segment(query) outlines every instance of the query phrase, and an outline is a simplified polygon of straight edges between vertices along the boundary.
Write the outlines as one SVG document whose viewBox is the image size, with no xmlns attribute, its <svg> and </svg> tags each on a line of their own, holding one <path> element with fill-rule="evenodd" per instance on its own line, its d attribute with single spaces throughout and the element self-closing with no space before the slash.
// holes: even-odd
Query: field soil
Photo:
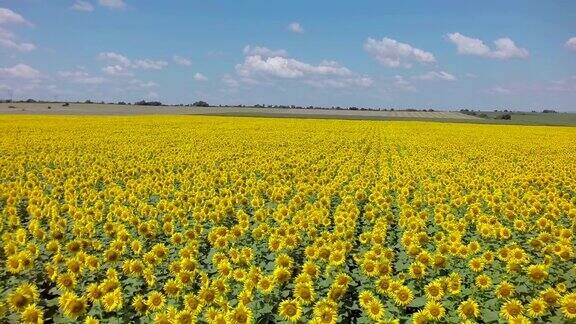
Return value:
<svg viewBox="0 0 576 324">
<path fill-rule="evenodd" d="M 224 115 L 239 116 L 284 117 L 325 118 L 360 119 L 434 119 L 467 120 L 474 121 L 480 118 L 463 114 L 458 112 L 426 112 L 394 111 L 331 110 L 325 109 L 303 109 L 269 108 L 223 107 L 198 107 L 164 106 L 155 107 L 149 106 L 102 104 L 71 104 L 65 107 L 60 103 L 12 103 L 8 104 L 2 103 L 0 107 L 0 114 L 82 115 Z"/>
</svg>

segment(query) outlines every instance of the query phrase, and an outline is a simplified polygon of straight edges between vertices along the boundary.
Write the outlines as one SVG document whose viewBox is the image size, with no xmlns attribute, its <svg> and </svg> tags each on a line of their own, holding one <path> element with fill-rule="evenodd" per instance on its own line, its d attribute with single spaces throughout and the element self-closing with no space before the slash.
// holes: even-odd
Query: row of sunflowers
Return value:
<svg viewBox="0 0 576 324">
<path fill-rule="evenodd" d="M 17 323 L 265 323 L 269 322 L 316 323 L 476 323 L 515 323 L 568 322 L 576 320 L 576 145 L 576 128 L 405 122 L 351 121 L 216 117 L 84 117 L 0 116 L 0 283 L 0 322 Z"/>
</svg>

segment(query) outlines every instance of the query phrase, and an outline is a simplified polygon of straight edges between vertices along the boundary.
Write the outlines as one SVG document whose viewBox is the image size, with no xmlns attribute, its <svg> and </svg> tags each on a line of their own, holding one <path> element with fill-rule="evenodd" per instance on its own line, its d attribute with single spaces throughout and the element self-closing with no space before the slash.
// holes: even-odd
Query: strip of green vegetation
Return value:
<svg viewBox="0 0 576 324">
<path fill-rule="evenodd" d="M 540 112 L 520 112 L 498 111 L 494 112 L 476 111 L 460 111 L 463 113 L 479 117 L 486 121 L 493 121 L 498 123 L 509 124 L 543 125 L 566 126 L 576 126 L 576 113 Z"/>
</svg>

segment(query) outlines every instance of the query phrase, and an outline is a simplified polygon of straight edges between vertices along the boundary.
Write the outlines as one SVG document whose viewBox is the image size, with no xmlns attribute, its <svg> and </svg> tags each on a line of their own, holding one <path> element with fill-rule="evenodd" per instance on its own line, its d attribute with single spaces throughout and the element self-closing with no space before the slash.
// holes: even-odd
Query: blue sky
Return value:
<svg viewBox="0 0 576 324">
<path fill-rule="evenodd" d="M 220 1 L 93 0 L 0 0 L 0 97 L 112 101 L 159 100 L 166 103 L 189 103 L 201 99 L 213 104 L 278 104 L 453 109 L 489 109 L 502 108 L 526 110 L 549 108 L 576 112 L 576 1 L 394 1 Z"/>
</svg>

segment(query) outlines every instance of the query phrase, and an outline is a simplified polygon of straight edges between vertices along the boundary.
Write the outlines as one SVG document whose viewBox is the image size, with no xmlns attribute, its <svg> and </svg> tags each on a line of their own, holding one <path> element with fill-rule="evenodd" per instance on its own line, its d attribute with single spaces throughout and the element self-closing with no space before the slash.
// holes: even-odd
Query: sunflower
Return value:
<svg viewBox="0 0 576 324">
<path fill-rule="evenodd" d="M 446 289 L 450 294 L 455 295 L 459 294 L 461 290 L 461 284 L 462 280 L 460 275 L 457 273 L 451 273 L 447 279 L 446 284 Z"/>
<path fill-rule="evenodd" d="M 123 297 L 122 292 L 120 288 L 116 288 L 114 291 L 106 293 L 101 299 L 101 302 L 103 307 L 106 312 L 113 312 L 122 309 L 123 305 Z"/>
<path fill-rule="evenodd" d="M 146 303 L 147 306 L 150 311 L 156 311 L 162 309 L 165 303 L 165 299 L 164 295 L 160 292 L 156 291 L 153 291 L 149 293 L 147 298 Z"/>
<path fill-rule="evenodd" d="M 109 277 L 111 278 L 104 279 L 104 280 L 99 286 L 100 291 L 101 289 L 102 294 L 105 294 L 111 292 L 120 287 L 120 283 L 118 279 L 114 277 Z"/>
<path fill-rule="evenodd" d="M 197 313 L 200 311 L 203 306 L 201 303 L 201 301 L 196 295 L 192 294 L 188 294 L 183 297 L 185 307 Z"/>
<path fill-rule="evenodd" d="M 445 307 L 444 309 L 443 305 L 438 302 L 434 301 L 430 301 L 426 303 L 424 310 L 428 315 L 429 319 L 436 321 L 440 320 L 445 316 L 446 312 Z"/>
<path fill-rule="evenodd" d="M 443 268 L 446 266 L 447 262 L 447 257 L 439 253 L 435 253 L 433 257 L 433 261 L 432 264 L 434 268 Z"/>
<path fill-rule="evenodd" d="M 545 265 L 544 265 L 538 264 L 540 265 L 530 265 L 527 269 L 527 274 L 529 279 L 537 283 L 541 283 L 545 280 L 548 275 L 548 273 Z"/>
<path fill-rule="evenodd" d="M 464 300 L 466 301 L 461 302 L 458 308 L 458 313 L 459 317 L 463 320 L 468 320 L 477 318 L 480 314 L 480 312 L 478 304 L 475 300 L 468 298 L 470 299 Z"/>
<path fill-rule="evenodd" d="M 409 268 L 409 272 L 410 276 L 414 278 L 419 279 L 423 278 L 426 274 L 426 266 L 420 262 L 416 261 L 417 262 L 412 263 Z"/>
<path fill-rule="evenodd" d="M 283 319 L 288 321 L 295 322 L 301 318 L 302 314 L 302 308 L 299 301 L 296 299 L 291 299 L 289 300 L 285 300 L 280 303 L 279 308 L 279 314 Z"/>
<path fill-rule="evenodd" d="M 545 301 L 548 306 L 553 306 L 557 304 L 561 297 L 559 293 L 554 289 L 550 287 L 540 293 L 540 297 Z"/>
<path fill-rule="evenodd" d="M 10 255 L 6 260 L 6 270 L 11 273 L 14 274 L 21 272 L 23 269 L 23 265 L 21 264 L 19 256 L 16 254 L 12 255 Z"/>
<path fill-rule="evenodd" d="M 366 290 L 359 292 L 358 298 L 360 306 L 364 307 L 365 308 L 371 301 L 375 299 L 375 297 L 371 291 Z"/>
<path fill-rule="evenodd" d="M 337 267 L 342 265 L 345 261 L 345 255 L 343 251 L 333 251 L 330 255 L 329 260 L 329 264 L 333 267 Z"/>
<path fill-rule="evenodd" d="M 336 301 L 343 297 L 347 290 L 347 286 L 345 285 L 340 285 L 335 282 L 331 285 L 329 292 L 328 293 L 328 298 L 331 300 Z"/>
<path fill-rule="evenodd" d="M 500 299 L 505 299 L 509 298 L 514 294 L 515 290 L 514 286 L 506 281 L 502 281 L 496 288 L 496 297 Z"/>
<path fill-rule="evenodd" d="M 562 307 L 562 312 L 565 318 L 568 319 L 573 320 L 571 319 L 576 319 L 576 298 L 573 296 L 568 295 L 568 296 L 563 297 L 560 302 L 560 303 Z"/>
<path fill-rule="evenodd" d="M 317 276 L 319 272 L 318 266 L 314 263 L 311 261 L 307 261 L 303 264 L 302 268 L 302 272 L 307 274 L 311 277 L 313 278 Z"/>
<path fill-rule="evenodd" d="M 189 324 L 196 323 L 196 319 L 194 314 L 189 310 L 185 309 L 184 309 L 182 310 L 181 310 L 177 313 L 173 322 L 176 324 Z"/>
<path fill-rule="evenodd" d="M 475 285 L 479 288 L 483 290 L 485 290 L 489 288 L 492 284 L 492 281 L 490 277 L 484 274 L 481 274 L 475 278 Z"/>
<path fill-rule="evenodd" d="M 381 319 L 384 315 L 384 307 L 382 303 L 378 298 L 375 298 L 367 304 L 365 308 L 365 310 L 370 318 L 374 321 L 376 321 L 376 322 Z"/>
<path fill-rule="evenodd" d="M 235 323 L 241 324 L 246 323 L 251 323 L 253 320 L 253 315 L 251 309 L 246 306 L 242 304 L 238 304 L 237 306 L 228 313 L 228 318 L 230 322 Z"/>
<path fill-rule="evenodd" d="M 405 286 L 402 286 L 393 292 L 393 296 L 394 302 L 398 305 L 406 307 L 407 305 L 411 303 L 414 297 L 413 293 L 411 289 Z"/>
<path fill-rule="evenodd" d="M 486 251 L 482 256 L 483 259 L 485 263 L 490 264 L 492 264 L 494 260 L 495 257 L 493 252 L 489 251 Z"/>
<path fill-rule="evenodd" d="M 28 304 L 24 309 L 21 314 L 21 323 L 30 324 L 39 324 L 43 323 L 43 314 L 42 310 L 37 307 L 36 304 Z"/>
<path fill-rule="evenodd" d="M 74 274 L 70 272 L 65 272 L 67 273 L 60 274 L 57 279 L 58 286 L 60 290 L 64 291 L 72 289 L 76 284 L 76 278 Z"/>
<path fill-rule="evenodd" d="M 426 297 L 427 298 L 431 300 L 441 300 L 444 295 L 444 291 L 442 285 L 438 280 L 435 280 L 426 285 L 424 289 Z"/>
<path fill-rule="evenodd" d="M 180 290 L 180 283 L 175 279 L 169 279 L 165 284 L 163 288 L 164 288 L 164 292 L 165 292 L 167 296 L 176 296 L 179 294 Z"/>
<path fill-rule="evenodd" d="M 313 280 L 308 274 L 304 273 L 299 273 L 294 280 L 294 283 L 308 283 L 312 284 L 313 282 Z"/>
<path fill-rule="evenodd" d="M 538 318 L 544 315 L 547 309 L 547 305 L 543 298 L 535 298 L 529 303 L 528 308 L 528 315 L 533 318 Z"/>
<path fill-rule="evenodd" d="M 269 277 L 265 276 L 264 276 L 260 278 L 260 279 L 257 286 L 258 289 L 262 294 L 267 295 L 271 293 L 274 288 L 275 284 L 274 280 Z"/>
<path fill-rule="evenodd" d="M 291 275 L 291 272 L 287 269 L 283 267 L 276 267 L 273 272 L 274 279 L 276 282 L 281 283 L 288 281 Z"/>
<path fill-rule="evenodd" d="M 278 266 L 289 269 L 293 264 L 293 262 L 292 258 L 285 254 L 281 254 L 277 256 L 275 261 Z"/>
<path fill-rule="evenodd" d="M 219 313 L 218 311 L 211 309 L 208 311 L 212 313 L 207 314 L 208 323 L 213 324 L 228 324 L 229 322 L 226 317 L 226 314 Z"/>
<path fill-rule="evenodd" d="M 315 294 L 314 289 L 312 285 L 308 283 L 297 283 L 294 288 L 293 292 L 295 297 L 301 301 L 304 305 L 310 304 L 315 298 Z"/>
<path fill-rule="evenodd" d="M 134 309 L 139 314 L 143 314 L 148 310 L 148 306 L 145 299 L 142 295 L 139 294 L 135 296 L 132 301 L 132 306 Z"/>
<path fill-rule="evenodd" d="M 531 321 L 526 317 L 522 315 L 521 315 L 517 317 L 508 321 L 508 323 L 513 324 L 531 324 Z"/>
<path fill-rule="evenodd" d="M 469 262 L 469 266 L 471 270 L 475 272 L 479 272 L 483 270 L 485 266 L 485 262 L 484 262 L 483 258 L 477 257 L 472 259 Z"/>
<path fill-rule="evenodd" d="M 421 311 L 415 312 L 412 316 L 412 323 L 417 324 L 424 324 L 428 323 L 428 319 L 429 315 L 423 310 L 419 310 Z"/>
<path fill-rule="evenodd" d="M 39 294 L 38 289 L 35 284 L 25 283 L 17 287 L 16 291 L 20 293 L 27 298 L 30 302 L 35 303 L 39 298 Z"/>
<path fill-rule="evenodd" d="M 378 270 L 376 264 L 373 260 L 367 259 L 361 264 L 361 267 L 364 273 L 366 273 L 369 277 L 373 277 L 377 275 Z"/>
<path fill-rule="evenodd" d="M 563 281 L 562 283 L 558 283 L 555 288 L 558 293 L 562 293 L 566 292 L 567 288 L 566 284 Z"/>
<path fill-rule="evenodd" d="M 351 281 L 351 277 L 348 274 L 344 273 L 340 273 L 335 277 L 334 282 L 336 284 L 342 286 L 347 286 L 349 285 Z"/>
<path fill-rule="evenodd" d="M 186 285 L 190 284 L 192 282 L 193 276 L 192 272 L 191 272 L 184 270 L 182 271 L 180 271 L 177 276 L 178 280 L 178 282 L 185 286 Z"/>
<path fill-rule="evenodd" d="M 98 319 L 92 316 L 87 316 L 85 319 L 84 324 L 98 324 L 101 322 Z"/>
<path fill-rule="evenodd" d="M 71 259 L 67 261 L 66 265 L 68 269 L 71 273 L 78 274 L 82 269 L 82 264 L 76 259 Z"/>
<path fill-rule="evenodd" d="M 86 294 L 89 300 L 93 302 L 98 301 L 101 297 L 103 294 L 103 293 L 100 289 L 99 285 L 96 283 L 90 283 L 86 289 Z"/>
<path fill-rule="evenodd" d="M 511 299 L 507 301 L 501 306 L 500 312 L 500 316 L 505 319 L 508 320 L 512 320 L 517 318 L 522 315 L 524 309 L 520 301 L 516 299 Z"/>
<path fill-rule="evenodd" d="M 160 312 L 155 314 L 153 319 L 153 323 L 158 324 L 172 324 L 173 322 L 173 320 L 171 319 L 169 314 L 165 312 Z"/>
<path fill-rule="evenodd" d="M 77 296 L 71 292 L 65 292 L 58 298 L 60 308 L 63 314 L 68 318 L 75 319 L 82 315 L 86 312 L 87 306 L 85 299 Z"/>
<path fill-rule="evenodd" d="M 146 283 L 149 288 L 153 288 L 156 284 L 156 276 L 154 275 L 154 271 L 150 269 L 145 269 L 143 273 L 143 277 L 146 282 Z"/>
<path fill-rule="evenodd" d="M 216 297 L 217 297 L 216 292 L 213 288 L 209 287 L 202 287 L 198 293 L 199 295 L 202 299 L 205 304 L 209 304 L 215 301 Z"/>
<path fill-rule="evenodd" d="M 90 255 L 86 257 L 85 263 L 88 268 L 90 271 L 94 271 L 98 270 L 99 266 L 99 262 L 98 258 L 92 255 Z"/>
<path fill-rule="evenodd" d="M 326 300 L 320 300 L 315 306 L 313 310 L 313 318 L 311 323 L 334 324 L 337 322 L 338 316 L 337 305 L 333 302 Z"/>
</svg>

